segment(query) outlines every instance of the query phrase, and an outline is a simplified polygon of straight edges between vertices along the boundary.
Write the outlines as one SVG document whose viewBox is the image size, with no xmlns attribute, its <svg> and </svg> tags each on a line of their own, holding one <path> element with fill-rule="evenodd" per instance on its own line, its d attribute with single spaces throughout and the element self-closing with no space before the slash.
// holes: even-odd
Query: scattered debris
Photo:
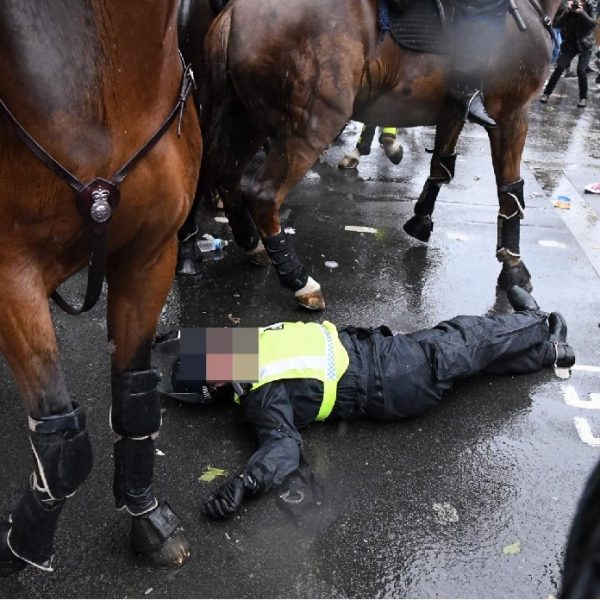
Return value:
<svg viewBox="0 0 600 600">
<path fill-rule="evenodd" d="M 566 244 L 552 240 L 540 240 L 539 239 L 538 244 L 544 247 L 558 248 L 562 248 L 563 249 L 567 247 Z"/>
<path fill-rule="evenodd" d="M 330 269 L 334 269 L 339 267 L 337 266 L 339 266 L 337 262 L 332 260 L 329 260 L 324 262 L 324 266 Z"/>
<path fill-rule="evenodd" d="M 587 193 L 596 194 L 600 194 L 600 182 L 597 182 L 586 185 L 584 189 L 586 194 Z"/>
<path fill-rule="evenodd" d="M 512 544 L 503 547 L 502 551 L 504 554 L 511 555 L 515 555 L 520 553 L 521 551 L 521 541 L 517 541 Z"/>
<path fill-rule="evenodd" d="M 215 216 L 214 219 L 214 221 L 218 223 L 222 223 L 226 224 L 230 222 L 226 216 Z"/>
<path fill-rule="evenodd" d="M 445 502 L 446 503 L 434 503 L 432 507 L 435 514 L 435 518 L 438 523 L 442 525 L 447 525 L 451 523 L 455 523 L 459 521 L 459 517 L 457 509 L 449 503 Z"/>
<path fill-rule="evenodd" d="M 165 456 L 165 453 L 160 450 L 161 449 L 156 449 L 155 452 L 157 456 Z"/>
<path fill-rule="evenodd" d="M 285 227 L 284 229 L 284 233 L 291 235 L 292 235 L 296 234 L 296 230 L 292 227 Z"/>
<path fill-rule="evenodd" d="M 366 233 L 377 234 L 378 230 L 375 228 L 363 226 L 358 226 L 346 225 L 344 229 L 347 231 L 355 232 L 360 233 Z"/>
<path fill-rule="evenodd" d="M 563 195 L 558 195 L 557 198 L 551 203 L 556 207 L 562 209 L 570 209 L 571 207 L 571 199 L 569 196 Z"/>
<path fill-rule="evenodd" d="M 242 320 L 238 317 L 233 316 L 230 312 L 227 316 L 227 317 L 232 323 L 238 325 L 241 321 Z"/>
<path fill-rule="evenodd" d="M 212 482 L 215 478 L 227 475 L 227 470 L 209 466 L 207 466 L 205 471 L 198 479 L 199 481 L 208 482 Z"/>
</svg>

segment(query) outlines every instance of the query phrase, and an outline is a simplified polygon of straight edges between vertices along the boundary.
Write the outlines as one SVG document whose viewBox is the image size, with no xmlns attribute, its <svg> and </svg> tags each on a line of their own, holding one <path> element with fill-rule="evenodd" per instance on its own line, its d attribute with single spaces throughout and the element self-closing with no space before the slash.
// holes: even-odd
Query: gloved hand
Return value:
<svg viewBox="0 0 600 600">
<path fill-rule="evenodd" d="M 239 510 L 245 496 L 256 494 L 259 490 L 259 483 L 253 476 L 246 474 L 240 474 L 227 482 L 210 495 L 204 506 L 204 511 L 211 519 L 227 519 L 233 517 L 235 513 Z"/>
</svg>

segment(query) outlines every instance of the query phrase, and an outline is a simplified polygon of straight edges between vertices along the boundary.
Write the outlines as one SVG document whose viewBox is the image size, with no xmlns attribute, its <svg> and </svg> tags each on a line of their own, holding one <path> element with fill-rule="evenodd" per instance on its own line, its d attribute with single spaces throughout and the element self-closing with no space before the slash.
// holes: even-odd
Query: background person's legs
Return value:
<svg viewBox="0 0 600 600">
<path fill-rule="evenodd" d="M 542 99 L 546 96 L 550 96 L 554 90 L 557 83 L 564 71 L 569 65 L 576 55 L 576 51 L 569 49 L 561 49 L 561 51 L 557 61 L 557 65 L 544 89 Z"/>
<path fill-rule="evenodd" d="M 579 85 L 579 99 L 583 100 L 587 99 L 588 87 L 588 81 L 587 68 L 591 59 L 592 50 L 591 49 L 584 52 L 579 55 L 577 70 L 578 81 Z"/>
</svg>

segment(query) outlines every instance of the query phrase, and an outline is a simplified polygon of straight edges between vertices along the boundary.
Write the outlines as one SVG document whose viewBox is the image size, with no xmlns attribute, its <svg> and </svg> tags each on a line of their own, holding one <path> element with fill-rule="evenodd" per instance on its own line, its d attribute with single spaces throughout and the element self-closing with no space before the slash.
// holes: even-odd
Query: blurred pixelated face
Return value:
<svg viewBox="0 0 600 600">
<path fill-rule="evenodd" d="M 180 378 L 189 381 L 204 381 L 212 383 L 244 382 L 254 382 L 258 380 L 259 365 L 258 350 L 259 328 L 183 328 L 181 332 L 180 369 Z"/>
</svg>

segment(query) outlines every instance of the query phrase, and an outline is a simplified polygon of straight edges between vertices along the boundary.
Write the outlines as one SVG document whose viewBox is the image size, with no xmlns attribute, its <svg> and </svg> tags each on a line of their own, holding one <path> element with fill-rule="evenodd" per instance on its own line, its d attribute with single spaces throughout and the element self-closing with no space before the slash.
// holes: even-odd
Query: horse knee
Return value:
<svg viewBox="0 0 600 600">
<path fill-rule="evenodd" d="M 264 218 L 273 215 L 277 209 L 276 196 L 275 191 L 259 183 L 253 183 L 247 190 L 244 195 L 248 203 L 250 209 L 255 219 L 260 222 Z"/>
<path fill-rule="evenodd" d="M 113 397 L 111 413 L 111 426 L 118 438 L 114 445 L 114 456 L 115 468 L 113 489 L 117 508 L 126 508 L 128 512 L 134 516 L 143 515 L 156 508 L 158 504 L 151 489 L 154 463 L 154 440 L 161 426 L 161 418 L 160 401 L 157 389 L 158 377 L 154 370 L 143 370 L 141 371 L 117 371 L 113 373 L 112 387 Z"/>
<path fill-rule="evenodd" d="M 73 495 L 92 470 L 93 462 L 93 455 L 88 433 L 86 429 L 85 412 L 80 406 L 69 413 L 29 419 L 31 444 L 35 460 L 35 468 L 32 481 L 34 490 L 46 495 L 48 500 L 55 501 L 62 500 Z"/>
</svg>

